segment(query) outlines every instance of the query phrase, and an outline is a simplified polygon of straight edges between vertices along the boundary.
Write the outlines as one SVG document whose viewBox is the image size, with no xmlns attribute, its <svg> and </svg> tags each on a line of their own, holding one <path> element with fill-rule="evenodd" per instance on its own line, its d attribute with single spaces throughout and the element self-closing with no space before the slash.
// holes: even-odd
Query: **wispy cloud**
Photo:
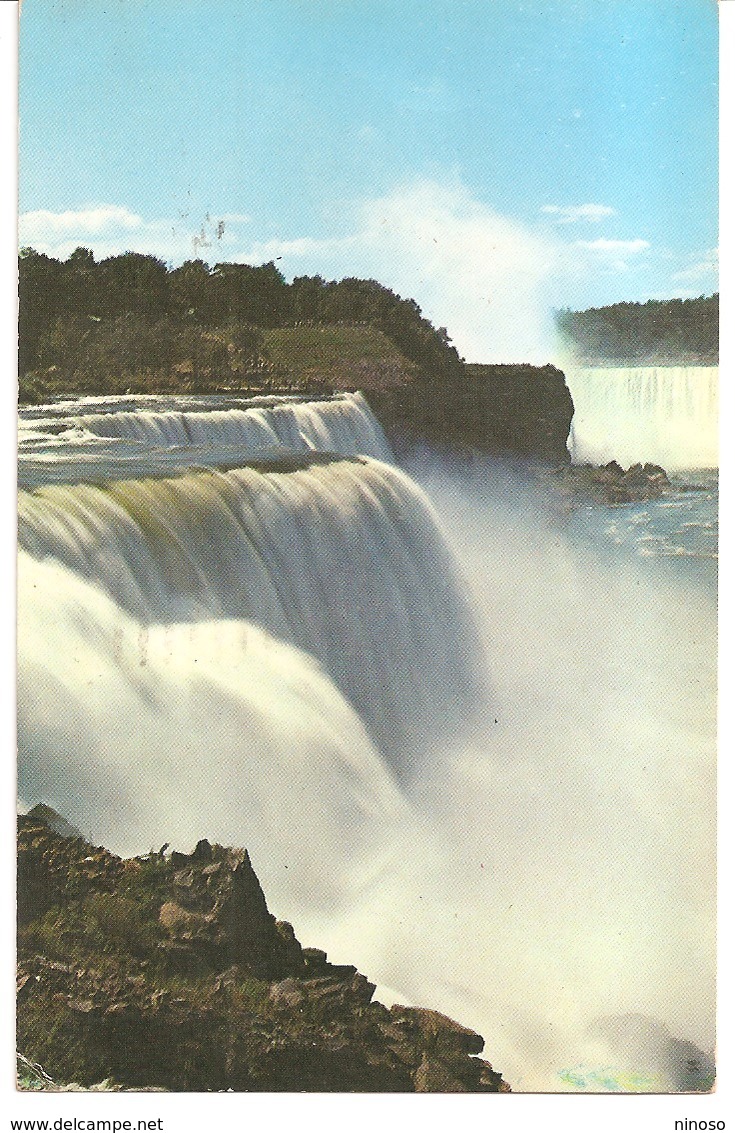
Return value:
<svg viewBox="0 0 735 1133">
<path fill-rule="evenodd" d="M 574 246 L 607 255 L 624 256 L 638 253 L 650 248 L 650 243 L 644 239 L 622 240 L 612 240 L 600 238 L 594 241 L 575 241 Z"/>
<path fill-rule="evenodd" d="M 695 253 L 690 258 L 690 262 L 683 268 L 672 275 L 672 279 L 677 282 L 690 283 L 695 284 L 699 282 L 703 284 L 716 285 L 719 273 L 719 248 L 708 249 L 703 253 Z"/>
<path fill-rule="evenodd" d="M 195 218 L 180 215 L 176 218 L 147 220 L 123 206 L 104 204 L 81 209 L 57 212 L 38 210 L 22 213 L 19 218 L 19 237 L 21 246 L 31 246 L 40 252 L 64 259 L 78 246 L 91 247 L 98 259 L 130 251 L 154 255 L 174 263 L 196 256 L 223 259 L 223 244 L 228 254 L 241 247 L 241 241 L 232 230 L 251 221 L 246 214 L 226 213 L 219 217 L 206 216 L 197 226 Z"/>
<path fill-rule="evenodd" d="M 553 302 L 558 306 L 565 302 L 567 292 L 572 296 L 572 306 L 585 305 L 584 295 L 590 294 L 592 306 L 637 297 L 642 285 L 641 281 L 656 263 L 656 271 L 660 273 L 660 254 L 655 251 L 648 240 L 639 237 L 628 239 L 609 239 L 601 237 L 594 240 L 578 240 L 557 244 L 558 257 L 555 281 L 558 293 Z M 621 284 L 614 283 L 614 277 L 621 277 Z M 629 294 L 621 293 L 621 285 Z M 629 277 L 623 285 L 622 278 Z M 646 290 L 650 289 L 650 281 Z"/>
<path fill-rule="evenodd" d="M 599 222 L 608 217 L 616 215 L 616 210 L 610 206 L 600 204 L 589 203 L 574 206 L 544 205 L 539 211 L 553 217 L 556 223 L 561 224 L 584 222 Z"/>
<path fill-rule="evenodd" d="M 112 205 L 101 206 L 74 211 L 70 210 L 56 213 L 48 210 L 37 210 L 21 214 L 20 221 L 21 235 L 32 241 L 82 233 L 96 236 L 124 231 L 129 232 L 141 229 L 144 225 L 141 217 L 123 207 Z"/>
</svg>

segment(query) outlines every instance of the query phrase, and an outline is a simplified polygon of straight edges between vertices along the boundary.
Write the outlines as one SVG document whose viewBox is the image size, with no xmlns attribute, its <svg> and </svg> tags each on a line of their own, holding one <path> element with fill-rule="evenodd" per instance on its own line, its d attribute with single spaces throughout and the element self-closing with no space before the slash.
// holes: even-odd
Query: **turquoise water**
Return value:
<svg viewBox="0 0 735 1133">
<path fill-rule="evenodd" d="M 716 580 L 718 552 L 718 473 L 712 470 L 693 470 L 676 476 L 671 493 L 659 499 L 620 505 L 591 505 L 577 509 L 570 520 L 571 532 L 579 538 L 585 538 L 599 548 L 626 558 L 632 556 L 644 563 L 648 561 L 654 570 L 673 571 L 679 576 L 710 583 Z"/>
</svg>

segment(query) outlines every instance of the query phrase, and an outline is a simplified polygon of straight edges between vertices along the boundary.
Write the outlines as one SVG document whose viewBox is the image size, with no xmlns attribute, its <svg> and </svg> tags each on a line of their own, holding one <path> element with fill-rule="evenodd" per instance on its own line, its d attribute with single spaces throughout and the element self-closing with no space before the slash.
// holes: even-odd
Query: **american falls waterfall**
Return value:
<svg viewBox="0 0 735 1133">
<path fill-rule="evenodd" d="M 48 802 L 93 840 L 123 854 L 144 853 L 165 843 L 189 851 L 199 838 L 247 847 L 274 914 L 292 921 L 301 942 L 327 948 L 334 962 L 354 963 L 379 985 L 379 997 L 440 1009 L 484 1034 L 487 1057 L 516 1090 L 698 1089 L 709 1072 L 713 1042 L 713 603 L 690 578 L 579 540 L 512 471 L 489 461 L 465 474 L 427 453 L 408 473 L 395 465 L 382 431 L 360 394 L 321 399 L 89 398 L 22 410 L 20 425 L 19 599 L 19 790 L 23 806 Z"/>
<path fill-rule="evenodd" d="M 578 368 L 569 365 L 565 370 L 575 407 L 571 436 L 571 455 L 576 462 L 605 463 L 613 458 L 626 467 L 635 462 L 655 462 L 670 470 L 681 468 L 716 468 L 718 464 L 718 368 L 698 366 L 618 367 Z"/>
<path fill-rule="evenodd" d="M 178 477 L 44 487 L 20 496 L 20 547 L 38 560 L 52 559 L 106 592 L 118 606 L 144 625 L 231 619 L 255 625 L 315 658 L 354 706 L 396 770 L 405 771 L 421 741 L 438 728 L 462 725 L 478 702 L 479 669 L 469 608 L 457 585 L 455 565 L 439 533 L 428 502 L 413 483 L 398 470 L 365 458 L 316 463 L 284 473 L 248 469 L 193 471 Z"/>
</svg>

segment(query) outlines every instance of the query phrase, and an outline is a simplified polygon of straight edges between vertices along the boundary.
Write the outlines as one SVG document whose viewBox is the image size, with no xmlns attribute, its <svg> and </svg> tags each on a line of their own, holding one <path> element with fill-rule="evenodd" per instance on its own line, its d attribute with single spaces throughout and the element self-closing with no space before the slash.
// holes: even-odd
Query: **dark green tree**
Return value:
<svg viewBox="0 0 735 1133">
<path fill-rule="evenodd" d="M 155 256 L 132 252 L 127 252 L 102 261 L 98 267 L 97 276 L 99 283 L 98 296 L 102 313 L 110 315 L 129 313 L 156 320 L 165 314 L 168 306 L 168 278 L 166 264 Z"/>
<path fill-rule="evenodd" d="M 170 310 L 174 316 L 192 319 L 204 325 L 209 325 L 216 321 L 217 313 L 214 298 L 214 283 L 210 269 L 201 259 L 187 261 L 169 273 L 168 280 Z"/>
</svg>

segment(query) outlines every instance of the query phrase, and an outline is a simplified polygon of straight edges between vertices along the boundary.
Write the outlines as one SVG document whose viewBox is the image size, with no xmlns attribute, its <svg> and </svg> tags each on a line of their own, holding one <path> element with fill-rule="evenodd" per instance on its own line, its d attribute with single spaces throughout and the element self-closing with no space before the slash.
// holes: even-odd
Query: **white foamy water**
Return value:
<svg viewBox="0 0 735 1133">
<path fill-rule="evenodd" d="M 349 400 L 348 460 L 318 456 L 315 425 L 310 444 L 262 446 L 260 434 L 233 440 L 221 403 L 186 404 L 185 410 L 134 399 L 124 404 L 43 406 L 26 414 L 24 427 L 46 438 L 21 459 L 19 663 L 20 785 L 24 803 L 48 802 L 96 840 L 121 853 L 145 852 L 165 842 L 189 850 L 200 837 L 248 846 L 273 912 L 292 921 L 302 942 L 327 947 L 333 960 L 353 963 L 402 999 L 443 1010 L 485 1034 L 487 1056 L 516 1089 L 685 1089 L 694 1078 L 672 1036 L 713 1049 L 714 598 L 710 576 L 653 574 L 649 562 L 590 531 L 559 527 L 528 488 L 502 477 L 492 462 L 469 478 L 424 466 L 417 483 L 364 448 L 381 433 L 361 398 Z M 322 425 L 331 452 L 340 444 L 327 400 Z"/>
<path fill-rule="evenodd" d="M 197 827 L 225 844 L 248 842 L 256 860 L 267 860 L 276 872 L 290 870 L 290 883 L 311 893 L 320 908 L 339 907 L 380 849 L 380 837 L 408 813 L 392 774 L 373 746 L 359 718 L 312 658 L 241 619 L 161 626 L 133 620 L 96 587 L 51 559 L 41 562 L 22 552 L 19 561 L 19 792 L 25 800 L 49 799 L 90 837 L 125 854 L 156 848 L 162 839 L 188 847 Z"/>
<path fill-rule="evenodd" d="M 19 478 L 22 486 L 34 487 L 40 484 L 156 475 L 198 466 L 210 467 L 236 466 L 259 457 L 272 460 L 285 454 L 337 453 L 345 456 L 362 455 L 389 462 L 393 457 L 383 434 L 360 393 L 344 393 L 316 403 L 302 398 L 265 397 L 250 399 L 223 396 L 174 398 L 162 396 L 86 398 L 22 410 L 19 423 Z"/>
<path fill-rule="evenodd" d="M 338 460 L 289 472 L 264 472 L 248 467 L 226 471 L 200 471 L 169 478 L 48 486 L 19 494 L 19 545 L 37 559 L 60 562 L 107 592 L 123 608 L 145 624 L 236 618 L 255 624 L 317 657 L 363 718 L 389 758 L 407 772 L 418 742 L 436 730 L 455 731 L 470 717 L 480 691 L 479 648 L 473 648 L 473 618 L 457 584 L 456 567 L 441 538 L 428 501 L 408 477 L 395 468 L 371 461 Z"/>
<path fill-rule="evenodd" d="M 570 438 L 570 451 L 575 462 L 605 463 L 613 458 L 626 467 L 635 462 L 655 462 L 669 470 L 683 468 L 717 468 L 718 462 L 718 367 L 612 367 L 578 368 L 570 364 L 564 370 L 575 407 Z"/>
</svg>

